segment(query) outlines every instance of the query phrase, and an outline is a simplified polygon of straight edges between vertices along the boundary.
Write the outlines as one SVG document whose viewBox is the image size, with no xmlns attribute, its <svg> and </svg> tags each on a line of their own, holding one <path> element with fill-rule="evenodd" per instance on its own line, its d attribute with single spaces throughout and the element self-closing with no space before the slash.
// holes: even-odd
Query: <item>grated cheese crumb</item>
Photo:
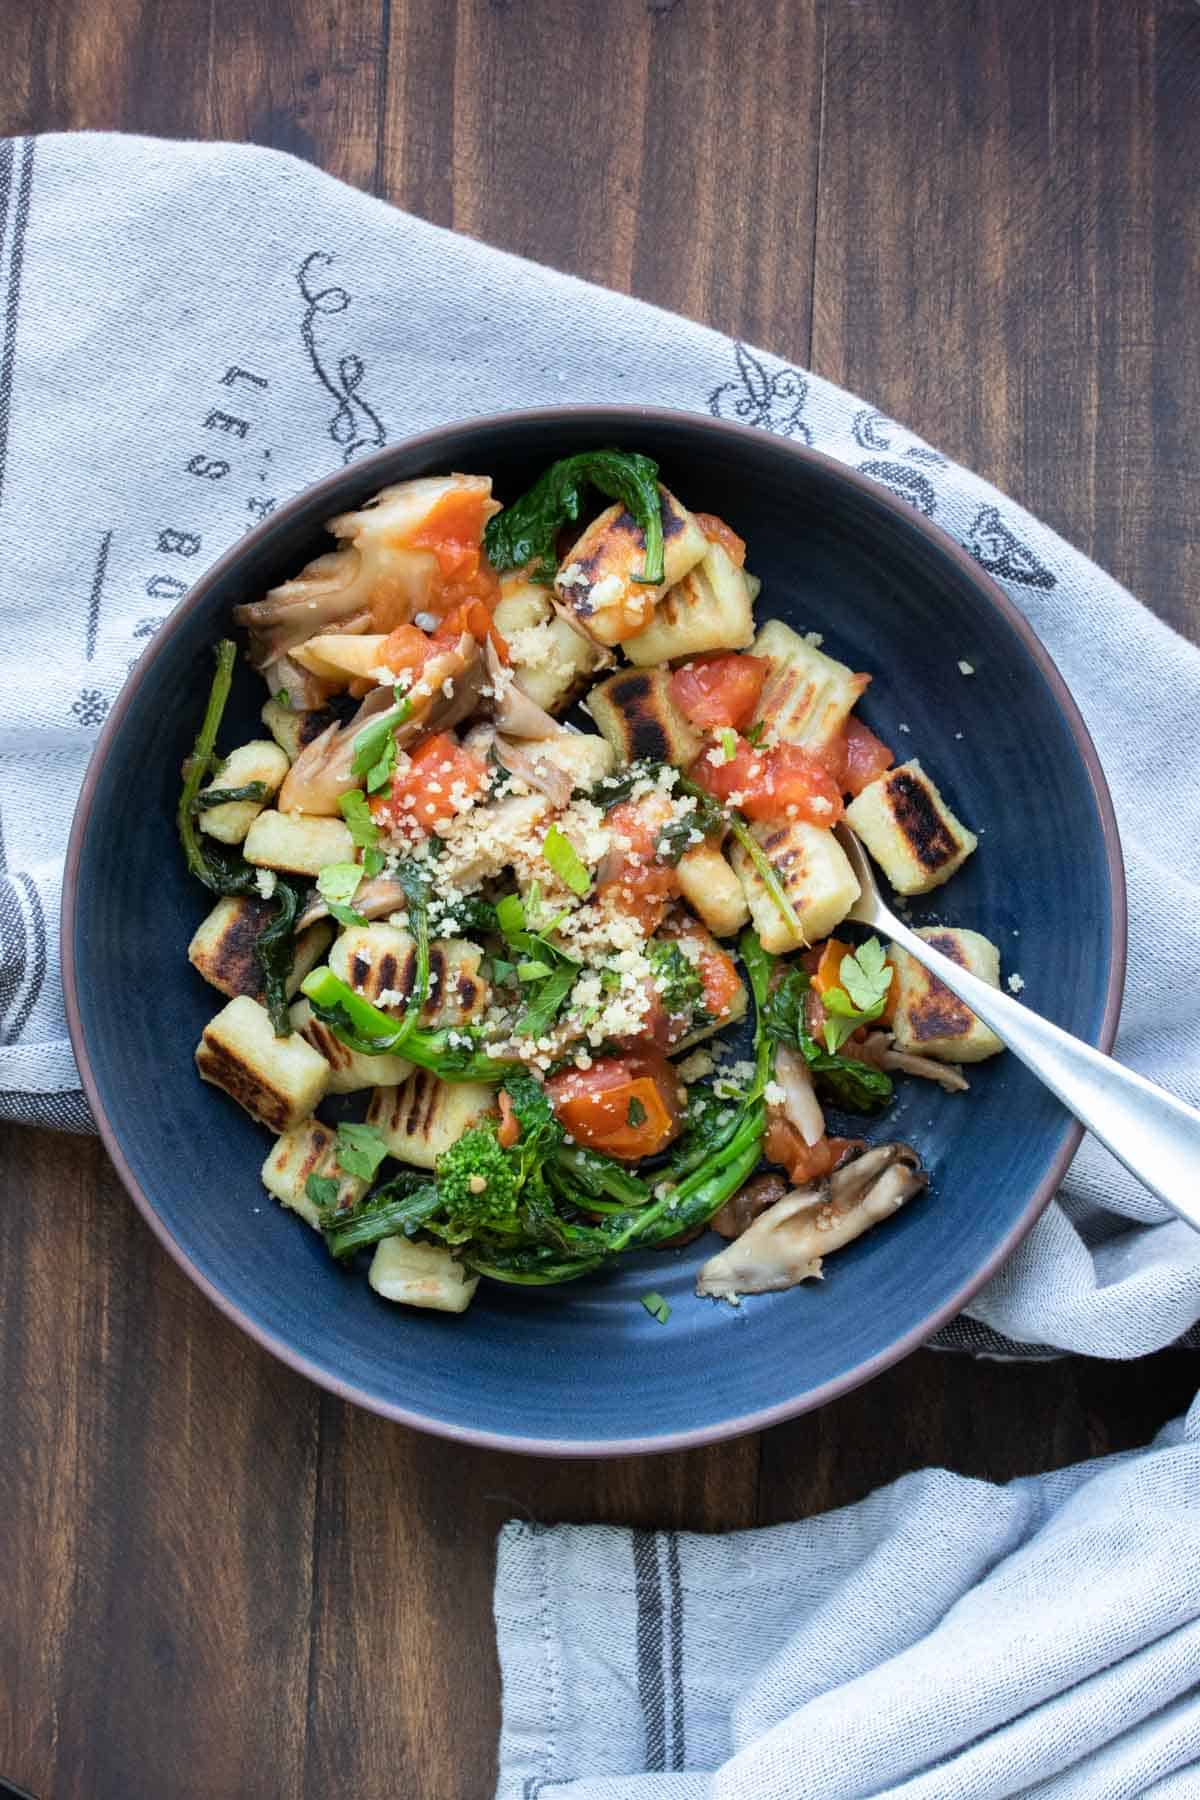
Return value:
<svg viewBox="0 0 1200 1800">
<path fill-rule="evenodd" d="M 965 660 L 960 659 L 957 666 L 961 674 L 965 676 L 972 676 L 975 672 L 974 666 Z"/>
<path fill-rule="evenodd" d="M 259 894 L 265 900 L 271 899 L 276 891 L 277 879 L 276 871 L 270 869 L 260 868 L 256 871 L 255 880 Z"/>
<path fill-rule="evenodd" d="M 1025 984 L 1024 980 L 1019 973 L 1013 972 L 1008 978 L 1007 984 L 1010 991 L 1015 995 L 1023 991 Z"/>
</svg>

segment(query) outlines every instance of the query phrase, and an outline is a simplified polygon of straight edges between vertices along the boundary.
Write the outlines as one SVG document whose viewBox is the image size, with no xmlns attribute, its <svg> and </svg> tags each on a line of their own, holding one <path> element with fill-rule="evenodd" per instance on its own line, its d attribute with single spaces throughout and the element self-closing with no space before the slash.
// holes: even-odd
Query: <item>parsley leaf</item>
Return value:
<svg viewBox="0 0 1200 1800">
<path fill-rule="evenodd" d="M 373 848 L 379 841 L 379 829 L 372 817 L 367 799 L 360 789 L 355 788 L 340 796 L 338 804 L 343 818 L 350 830 L 352 841 L 357 848 Z"/>
<path fill-rule="evenodd" d="M 546 834 L 542 848 L 543 859 L 569 889 L 579 896 L 586 896 L 591 886 L 591 879 L 588 870 L 569 839 L 557 825 L 552 825 Z"/>
<path fill-rule="evenodd" d="M 627 1104 L 626 1122 L 630 1127 L 637 1128 L 645 1123 L 648 1115 L 645 1106 L 635 1097 L 631 1097 Z"/>
<path fill-rule="evenodd" d="M 368 793 L 378 792 L 386 785 L 395 767 L 397 751 L 394 735 L 395 729 L 406 721 L 412 712 L 412 702 L 404 696 L 395 707 L 373 718 L 354 739 L 351 772 L 357 778 L 365 778 Z"/>
<path fill-rule="evenodd" d="M 338 1164 L 347 1174 L 370 1182 L 389 1152 L 381 1134 L 371 1125 L 353 1123 L 340 1123 L 336 1130 L 336 1156 Z"/>
<path fill-rule="evenodd" d="M 843 957 L 839 971 L 843 985 L 826 990 L 821 999 L 827 1016 L 823 1032 L 827 1049 L 835 1055 L 859 1025 L 878 1018 L 884 1010 L 893 972 L 878 938 L 871 938 L 856 953 Z"/>
<path fill-rule="evenodd" d="M 336 1205 L 339 1187 L 338 1181 L 333 1178 L 311 1174 L 307 1177 L 305 1190 L 306 1196 L 320 1212 L 328 1212 Z"/>
<path fill-rule="evenodd" d="M 346 863 L 326 864 L 318 873 L 317 890 L 333 918 L 343 925 L 364 925 L 367 920 L 352 908 L 350 904 L 363 876 L 363 869 L 358 863 Z"/>
<path fill-rule="evenodd" d="M 640 1302 L 647 1312 L 660 1324 L 667 1324 L 671 1311 L 670 1305 L 662 1295 L 656 1292 L 649 1292 L 641 1297 Z"/>
</svg>

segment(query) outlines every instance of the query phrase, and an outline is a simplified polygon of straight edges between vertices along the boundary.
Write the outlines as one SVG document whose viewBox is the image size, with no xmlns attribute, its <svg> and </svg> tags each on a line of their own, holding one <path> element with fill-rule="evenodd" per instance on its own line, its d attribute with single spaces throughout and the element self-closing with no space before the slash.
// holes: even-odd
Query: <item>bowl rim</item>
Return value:
<svg viewBox="0 0 1200 1800">
<path fill-rule="evenodd" d="M 128 676 L 99 735 L 76 804 L 65 862 L 61 916 L 62 982 L 68 1029 L 81 1081 L 106 1150 L 125 1189 L 163 1247 L 214 1305 L 268 1352 L 328 1392 L 411 1428 L 478 1447 L 561 1459 L 664 1453 L 707 1445 L 766 1429 L 807 1413 L 857 1388 L 919 1348 L 992 1277 L 1050 1203 L 1083 1137 L 1083 1125 L 1072 1124 L 1048 1171 L 992 1253 L 951 1295 L 881 1352 L 799 1397 L 692 1429 L 630 1438 L 533 1438 L 461 1425 L 394 1404 L 342 1378 L 251 1318 L 191 1260 L 135 1177 L 107 1115 L 89 1055 L 79 1004 L 75 944 L 79 868 L 99 778 L 111 747 L 157 659 L 187 617 L 203 606 L 211 590 L 262 543 L 327 495 L 330 517 L 342 509 L 336 497 L 352 478 L 356 484 L 407 453 L 436 464 L 440 445 L 463 432 L 557 424 L 570 417 L 619 430 L 624 426 L 646 431 L 682 425 L 735 450 L 741 442 L 761 446 L 764 430 L 676 408 L 584 403 L 496 412 L 446 423 L 400 440 L 307 486 L 216 558 L 174 608 Z M 1111 909 L 1111 951 L 1104 1010 L 1096 1040 L 1101 1051 L 1111 1051 L 1120 1015 L 1127 958 L 1127 893 L 1119 833 L 1111 795 L 1093 740 L 1062 675 L 1022 611 L 952 535 L 887 488 L 841 460 L 777 434 L 765 433 L 798 467 L 815 466 L 863 493 L 934 544 L 987 602 L 1006 619 L 1043 675 L 1068 726 L 1090 784 L 1104 843 Z"/>
</svg>

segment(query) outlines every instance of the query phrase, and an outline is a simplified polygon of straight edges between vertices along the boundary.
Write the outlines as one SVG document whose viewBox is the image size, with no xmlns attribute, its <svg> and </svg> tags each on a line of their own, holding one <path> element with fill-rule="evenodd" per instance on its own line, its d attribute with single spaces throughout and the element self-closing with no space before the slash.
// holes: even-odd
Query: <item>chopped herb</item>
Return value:
<svg viewBox="0 0 1200 1800">
<path fill-rule="evenodd" d="M 286 707 L 290 707 L 290 698 L 289 691 L 285 688 L 281 688 L 275 692 L 274 698 L 279 705 Z"/>
<path fill-rule="evenodd" d="M 338 1125 L 336 1135 L 336 1158 L 339 1165 L 347 1174 L 370 1182 L 389 1153 L 381 1135 L 373 1126 L 345 1122 Z"/>
<path fill-rule="evenodd" d="M 640 1303 L 651 1316 L 659 1323 L 664 1325 L 668 1322 L 671 1312 L 670 1305 L 662 1295 L 656 1292 L 649 1292 L 641 1297 Z"/>
<path fill-rule="evenodd" d="M 364 876 L 368 879 L 372 879 L 380 875 L 386 865 L 386 854 L 383 850 L 376 847 L 370 847 L 363 850 L 362 867 Z"/>
<path fill-rule="evenodd" d="M 724 759 L 727 762 L 733 761 L 737 754 L 737 734 L 732 728 L 724 727 L 719 730 L 718 736 Z"/>
<path fill-rule="evenodd" d="M 345 822 L 350 830 L 352 841 L 356 847 L 363 849 L 374 847 L 378 844 L 380 833 L 370 811 L 368 802 L 362 791 L 356 788 L 339 796 L 339 809 Z"/>
<path fill-rule="evenodd" d="M 518 1029 L 522 1035 L 533 1038 L 541 1037 L 554 1022 L 578 975 L 578 965 L 564 961 L 543 981 L 520 1022 Z"/>
<path fill-rule="evenodd" d="M 337 1180 L 331 1177 L 311 1174 L 307 1177 L 305 1188 L 306 1196 L 320 1212 L 327 1213 L 335 1207 L 338 1198 L 339 1184 Z"/>
<path fill-rule="evenodd" d="M 499 928 L 504 935 L 511 938 L 514 933 L 522 931 L 525 925 L 525 909 L 519 895 L 513 894 L 504 897 L 496 903 L 496 917 Z"/>
<path fill-rule="evenodd" d="M 397 751 L 394 735 L 395 729 L 410 717 L 412 710 L 412 701 L 404 696 L 396 707 L 373 718 L 354 739 L 351 771 L 356 778 L 365 778 L 368 793 L 378 792 L 386 785 L 394 769 Z"/>
<path fill-rule="evenodd" d="M 862 1062 L 822 1048 L 808 1030 L 805 1012 L 806 994 L 811 985 L 809 976 L 800 966 L 791 965 L 767 995 L 760 1011 L 766 1036 L 799 1049 L 823 1093 L 847 1110 L 870 1113 L 889 1103 L 894 1089 L 890 1075 Z M 769 983 L 772 959 L 759 949 L 764 972 L 759 979 Z M 753 959 L 754 951 L 747 932 L 739 945 L 745 961 L 748 950 Z"/>
<path fill-rule="evenodd" d="M 317 877 L 317 889 L 333 918 L 343 925 L 365 925 L 367 922 L 363 915 L 355 911 L 350 904 L 361 881 L 364 869 L 357 863 L 336 863 L 323 866 Z"/>
<path fill-rule="evenodd" d="M 644 533 L 644 568 L 631 579 L 655 586 L 664 580 L 661 502 L 657 481 L 658 465 L 647 456 L 607 449 L 581 453 L 556 462 L 543 473 L 525 495 L 489 521 L 484 534 L 484 548 L 494 569 L 502 571 L 530 566 L 530 579 L 545 584 L 553 582 L 557 568 L 556 539 L 562 524 L 580 518 L 584 489 L 590 484 L 611 500 L 617 501 L 630 513 Z"/>
<path fill-rule="evenodd" d="M 872 937 L 855 953 L 843 958 L 839 969 L 842 985 L 827 989 L 821 998 L 827 1016 L 823 1030 L 827 1050 L 834 1056 L 859 1025 L 879 1018 L 884 1010 L 894 971 L 878 939 Z"/>
<path fill-rule="evenodd" d="M 635 1097 L 631 1097 L 627 1105 L 626 1122 L 629 1126 L 635 1128 L 645 1124 L 648 1115 L 645 1106 Z"/>
<path fill-rule="evenodd" d="M 653 982 L 668 1016 L 677 1018 L 686 1016 L 696 1024 L 707 1021 L 709 1015 L 704 1012 L 703 1021 L 693 1016 L 702 1010 L 703 985 L 697 966 L 690 962 L 676 941 L 653 940 L 647 945 L 646 954 L 651 967 Z"/>
<path fill-rule="evenodd" d="M 757 748 L 761 742 L 766 728 L 766 721 L 759 721 L 749 728 L 744 734 L 747 742 L 752 747 Z"/>
<path fill-rule="evenodd" d="M 694 809 L 668 821 L 662 828 L 656 844 L 656 860 L 674 867 L 693 844 L 696 834 L 704 838 L 724 832 L 726 825 L 725 813 L 716 800 L 702 790 L 695 790 L 700 797 L 696 798 Z"/>
<path fill-rule="evenodd" d="M 541 979 L 552 973 L 552 966 L 540 960 L 531 960 L 516 964 L 516 973 L 519 980 L 525 982 Z"/>
<path fill-rule="evenodd" d="M 554 825 L 549 829 L 544 840 L 542 853 L 546 862 L 563 883 L 578 895 L 583 896 L 590 890 L 591 879 L 587 869 L 570 841 L 558 826 Z"/>
</svg>

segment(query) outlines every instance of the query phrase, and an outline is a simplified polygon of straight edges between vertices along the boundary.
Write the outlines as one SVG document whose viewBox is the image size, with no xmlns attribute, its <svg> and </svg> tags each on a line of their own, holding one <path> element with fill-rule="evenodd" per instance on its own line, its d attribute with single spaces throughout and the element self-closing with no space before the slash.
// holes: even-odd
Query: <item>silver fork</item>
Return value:
<svg viewBox="0 0 1200 1800">
<path fill-rule="evenodd" d="M 1044 1018 L 955 963 L 909 929 L 883 902 L 868 854 L 848 826 L 840 823 L 835 829 L 860 885 L 861 895 L 848 917 L 887 936 L 932 972 L 963 1001 L 1141 1183 L 1195 1229 L 1200 1231 L 1200 1112 Z"/>
</svg>

